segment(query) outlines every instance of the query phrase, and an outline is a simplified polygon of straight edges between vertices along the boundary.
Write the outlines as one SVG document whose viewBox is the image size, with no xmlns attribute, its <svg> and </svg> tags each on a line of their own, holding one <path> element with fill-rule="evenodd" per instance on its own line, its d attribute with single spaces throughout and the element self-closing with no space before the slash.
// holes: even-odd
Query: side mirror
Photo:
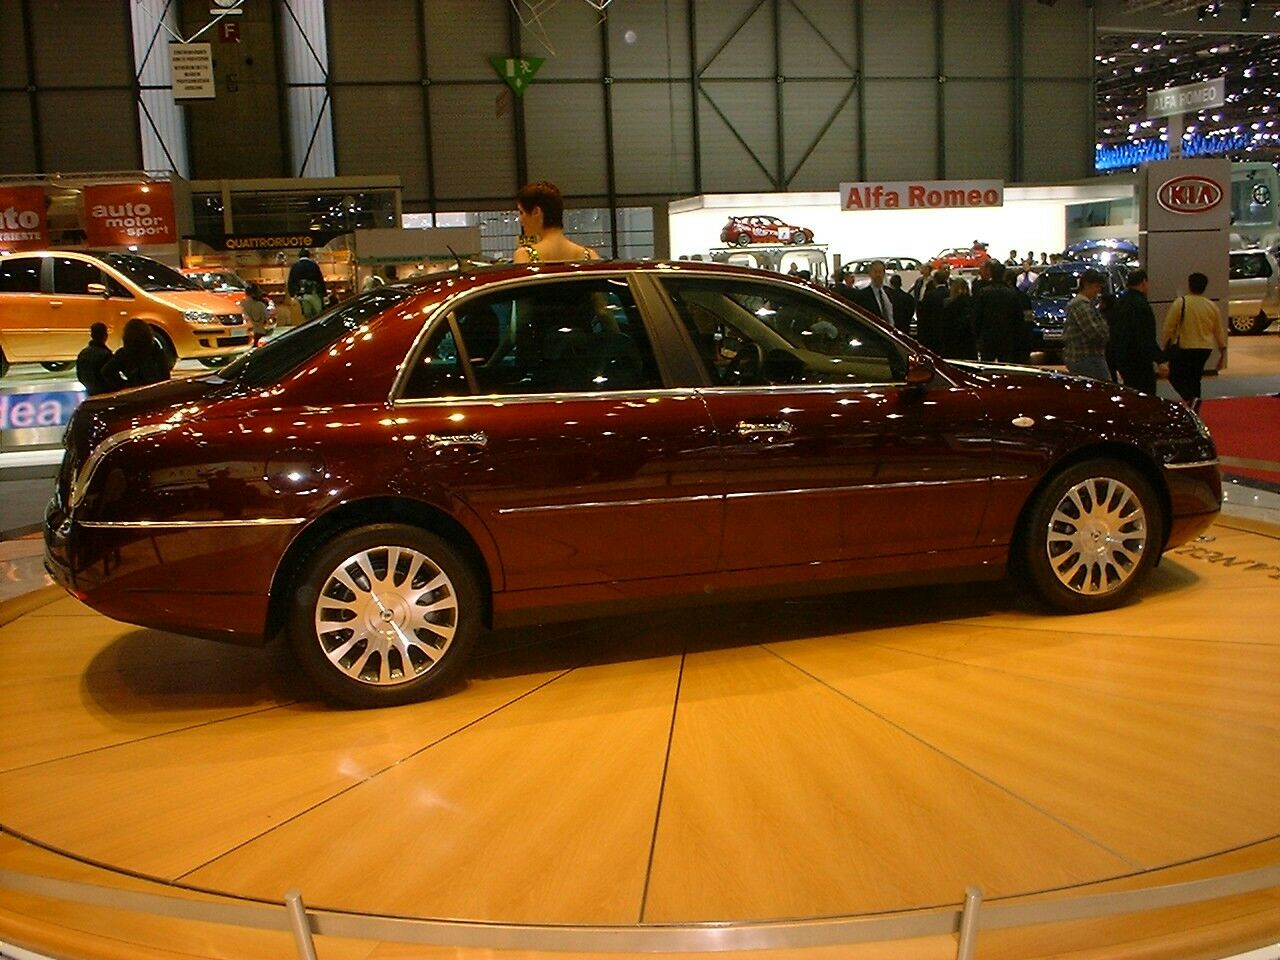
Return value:
<svg viewBox="0 0 1280 960">
<path fill-rule="evenodd" d="M 921 354 L 913 354 L 909 356 L 906 377 L 906 383 L 910 386 L 923 386 L 931 382 L 935 374 L 935 368 L 931 359 Z"/>
<path fill-rule="evenodd" d="M 86 284 L 86 293 L 90 295 L 99 295 L 105 297 L 109 295 L 107 285 L 100 283 L 91 283 Z"/>
</svg>

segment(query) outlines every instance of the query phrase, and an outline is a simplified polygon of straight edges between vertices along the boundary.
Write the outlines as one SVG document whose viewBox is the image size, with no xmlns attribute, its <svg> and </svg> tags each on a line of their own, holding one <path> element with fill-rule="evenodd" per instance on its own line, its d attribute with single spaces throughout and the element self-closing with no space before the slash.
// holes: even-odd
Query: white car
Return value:
<svg viewBox="0 0 1280 960">
<path fill-rule="evenodd" d="M 1280 267 L 1275 256 L 1264 248 L 1230 251 L 1229 282 L 1229 305 L 1228 320 L 1230 333 L 1248 335 L 1262 333 L 1280 314 Z"/>
<path fill-rule="evenodd" d="M 896 274 L 902 278 L 902 286 L 905 291 L 910 291 L 920 277 L 923 269 L 921 260 L 909 257 L 881 256 L 860 259 L 846 263 L 845 270 L 851 273 L 855 286 L 869 280 L 871 264 L 878 259 L 885 262 L 886 276 Z"/>
</svg>

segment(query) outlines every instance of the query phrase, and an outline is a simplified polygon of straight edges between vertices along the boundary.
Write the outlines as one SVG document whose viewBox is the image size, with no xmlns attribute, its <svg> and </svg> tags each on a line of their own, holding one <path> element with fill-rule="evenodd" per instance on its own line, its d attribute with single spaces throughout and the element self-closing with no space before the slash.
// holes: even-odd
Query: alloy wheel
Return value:
<svg viewBox="0 0 1280 960">
<path fill-rule="evenodd" d="M 1051 570 L 1061 584 L 1075 593 L 1088 596 L 1102 596 L 1119 590 L 1138 569 L 1148 542 L 1148 526 L 1141 500 L 1133 489 L 1119 480 L 1109 477 L 1092 477 L 1070 487 L 1053 510 L 1048 525 L 1046 549 Z"/>
</svg>

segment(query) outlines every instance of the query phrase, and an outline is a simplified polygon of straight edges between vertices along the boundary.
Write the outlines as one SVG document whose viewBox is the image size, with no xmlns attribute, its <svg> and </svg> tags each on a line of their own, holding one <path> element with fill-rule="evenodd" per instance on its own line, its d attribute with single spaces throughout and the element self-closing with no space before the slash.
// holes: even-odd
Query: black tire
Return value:
<svg viewBox="0 0 1280 960">
<path fill-rule="evenodd" d="M 739 233 L 736 237 L 734 241 L 737 246 L 748 246 L 751 242 L 751 238 L 749 234 L 745 233 Z"/>
<path fill-rule="evenodd" d="M 1068 613 L 1085 613 L 1113 608 L 1124 603 L 1146 577 L 1157 558 L 1163 542 L 1164 520 L 1162 502 L 1145 476 L 1125 463 L 1107 459 L 1095 459 L 1072 465 L 1052 477 L 1027 508 L 1014 560 L 1016 572 L 1022 573 L 1039 598 L 1047 604 Z M 1090 553 L 1081 553 L 1081 542 Z"/>
<path fill-rule="evenodd" d="M 1270 324 L 1270 320 L 1263 311 L 1253 317 L 1230 316 L 1228 320 L 1229 333 L 1233 335 L 1260 335 Z"/>
<path fill-rule="evenodd" d="M 812 234 L 807 231 L 801 230 L 793 234 L 792 241 L 794 245 L 802 245 L 812 243 Z"/>
<path fill-rule="evenodd" d="M 357 528 L 337 537 L 307 558 L 292 597 L 288 625 L 291 646 L 302 668 L 327 696 L 355 707 L 380 707 L 416 702 L 439 692 L 454 680 L 481 632 L 483 624 L 483 601 L 476 574 L 460 550 L 439 536 L 411 525 L 384 523 Z M 401 551 L 392 570 L 393 551 Z M 442 578 L 444 583 L 421 593 Z M 423 652 L 428 649 L 440 655 L 434 658 Z M 423 606 L 441 607 L 428 612 Z"/>
<path fill-rule="evenodd" d="M 222 367 L 229 363 L 232 357 L 228 356 L 215 356 L 211 357 L 203 357 L 199 358 L 199 362 L 204 366 L 211 369 Z"/>
<path fill-rule="evenodd" d="M 74 366 L 75 361 L 46 361 L 40 363 L 48 372 L 60 372 L 65 370 Z"/>
<path fill-rule="evenodd" d="M 162 329 L 152 326 L 153 337 L 164 353 L 165 360 L 169 370 L 173 369 L 178 359 L 177 350 L 173 343 L 166 333 Z"/>
<path fill-rule="evenodd" d="M 10 368 L 9 362 L 5 356 L 3 350 L 0 350 L 0 378 L 4 377 L 8 372 Z"/>
</svg>

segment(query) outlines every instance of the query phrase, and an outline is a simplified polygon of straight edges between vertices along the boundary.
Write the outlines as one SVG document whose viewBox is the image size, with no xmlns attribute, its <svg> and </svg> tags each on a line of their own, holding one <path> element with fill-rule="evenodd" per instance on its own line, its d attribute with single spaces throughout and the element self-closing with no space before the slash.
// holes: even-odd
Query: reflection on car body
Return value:
<svg viewBox="0 0 1280 960">
<path fill-rule="evenodd" d="M 486 627 L 578 616 L 663 602 L 998 577 L 1014 571 L 1046 602 L 1069 611 L 1102 609 L 1130 598 L 1163 550 L 1191 539 L 1212 521 L 1222 497 L 1214 447 L 1202 424 L 1183 407 L 1107 384 L 1023 368 L 945 362 L 824 291 L 777 275 L 709 263 L 607 263 L 506 266 L 442 274 L 361 294 L 211 374 L 84 403 L 68 428 L 65 460 L 46 517 L 46 566 L 89 606 L 127 622 L 248 644 L 285 632 L 306 672 L 331 697 L 367 706 L 410 701 L 447 688 Z"/>
</svg>

